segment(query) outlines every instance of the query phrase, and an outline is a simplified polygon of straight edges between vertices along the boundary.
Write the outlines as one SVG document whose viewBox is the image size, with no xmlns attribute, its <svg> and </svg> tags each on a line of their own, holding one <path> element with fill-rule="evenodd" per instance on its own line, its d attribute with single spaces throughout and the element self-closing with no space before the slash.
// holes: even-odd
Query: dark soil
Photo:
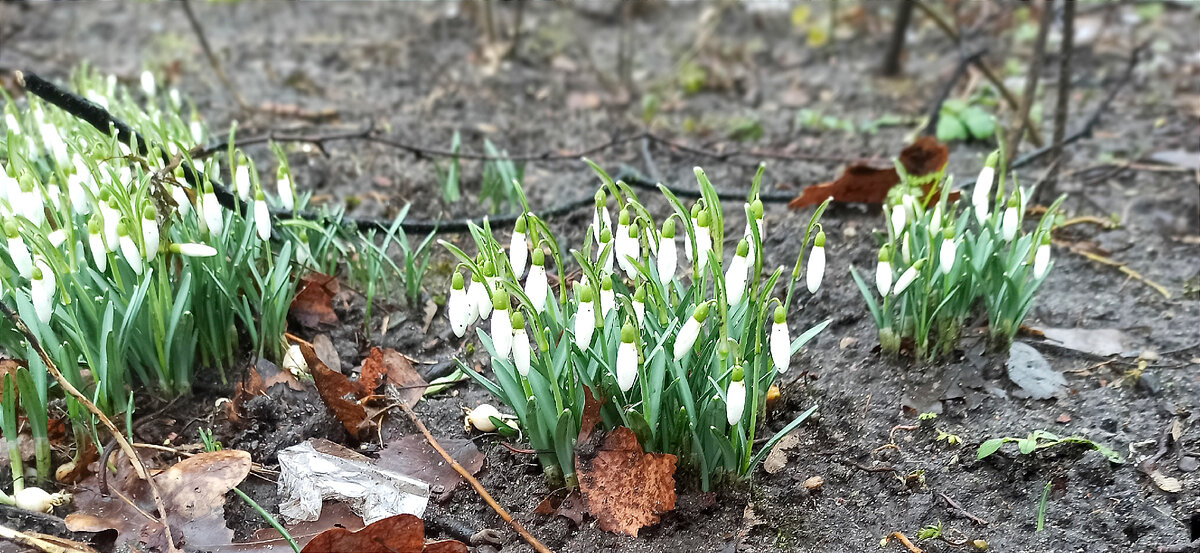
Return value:
<svg viewBox="0 0 1200 553">
<path fill-rule="evenodd" d="M 1080 223 L 1060 233 L 1055 265 L 1026 324 L 1050 327 L 1117 328 L 1129 335 L 1128 353 L 1110 358 L 1040 345 L 1053 367 L 1066 373 L 1071 392 L 1056 400 L 1025 400 L 1003 372 L 1004 358 L 983 353 L 977 320 L 969 326 L 961 355 L 947 363 L 919 367 L 879 358 L 874 329 L 847 269 L 873 266 L 879 211 L 853 206 L 831 208 L 824 217 L 830 262 L 822 290 L 789 314 L 794 329 L 832 318 L 834 322 L 803 353 L 785 385 L 783 406 L 767 425 L 770 431 L 814 403 L 820 406 L 782 470 L 708 496 L 681 486 L 680 508 L 634 539 L 530 512 L 551 491 L 532 457 L 512 453 L 488 437 L 477 440 L 488 458 L 480 476 L 484 486 L 554 551 L 863 551 L 877 549 L 882 537 L 941 523 L 950 541 L 985 539 L 992 551 L 1146 552 L 1200 538 L 1200 473 L 1181 471 L 1185 455 L 1200 456 L 1200 371 L 1197 244 L 1200 239 L 1200 192 L 1193 172 L 1095 167 L 1101 160 L 1138 158 L 1158 151 L 1189 150 L 1195 161 L 1200 107 L 1197 11 L 1170 4 L 1162 14 L 1139 19 L 1133 6 L 1084 10 L 1090 25 L 1109 13 L 1111 23 L 1078 50 L 1072 118 L 1088 113 L 1118 80 L 1134 43 L 1151 39 L 1144 58 L 1091 137 L 1069 146 L 1060 187 L 1069 215 L 1119 216 L 1119 229 Z M 445 149 L 457 129 L 467 151 L 482 151 L 485 138 L 514 154 L 576 151 L 642 130 L 642 103 L 616 84 L 617 19 L 531 6 L 519 57 L 488 63 L 480 30 L 451 3 L 198 3 L 195 8 L 237 89 L 255 106 L 264 102 L 338 111 L 336 119 L 319 124 L 239 110 L 215 79 L 177 3 L 0 4 L 0 68 L 22 68 L 61 78 L 82 61 L 132 83 L 144 66 L 169 73 L 215 130 L 236 117 L 242 137 L 269 130 L 350 129 L 372 122 L 403 142 Z M 787 10 L 675 6 L 636 15 L 632 22 L 633 80 L 641 91 L 657 90 L 662 106 L 652 130 L 714 153 L 734 149 L 886 158 L 898 153 L 913 125 L 882 127 L 877 134 L 798 130 L 791 123 L 799 107 L 861 123 L 892 115 L 920 118 L 953 70 L 959 50 L 921 17 L 910 38 L 904 78 L 886 81 L 875 74 L 886 40 L 891 3 L 869 3 L 828 46 L 812 49 L 790 24 Z M 294 147 L 290 159 L 299 184 L 319 201 L 354 203 L 356 215 L 384 216 L 411 202 L 410 218 L 426 220 L 482 215 L 487 209 L 477 202 L 480 163 L 463 162 L 465 200 L 449 206 L 439 196 L 434 162 L 375 143 L 327 143 L 328 156 Z M 232 392 L 221 387 L 192 401 L 145 440 L 175 433 L 177 444 L 194 441 L 196 419 L 216 427 L 224 445 L 249 450 L 257 462 L 271 465 L 278 450 L 313 436 L 344 442 L 346 434 L 308 391 L 252 401 L 243 427 L 225 423 L 211 400 Z M 329 330 L 348 373 L 373 345 L 392 347 L 435 368 L 460 351 L 440 311 L 426 334 L 421 307 L 396 306 L 377 312 L 364 335 L 361 298 L 338 303 L 342 326 Z M 720 159 L 634 142 L 590 155 L 613 173 L 626 166 L 684 188 L 693 188 L 692 166 L 702 165 L 720 189 L 744 190 L 759 160 L 747 157 Z M 524 184 L 534 210 L 590 195 L 597 181 L 583 163 L 563 161 L 529 163 Z M 1023 457 L 1010 446 L 980 462 L 974 451 L 987 438 L 1025 435 L 1037 429 L 1086 437 L 1117 450 L 1128 462 L 1117 465 L 1082 447 L 1062 446 Z M 469 489 L 460 488 L 444 503 L 430 504 L 431 534 L 451 527 L 508 529 Z M 489 400 L 477 386 L 461 386 L 456 392 L 420 404 L 416 410 L 437 436 L 463 437 L 460 407 Z M 798 252 L 797 234 L 811 215 L 771 204 L 767 212 L 767 265 L 791 264 Z M 787 191 L 834 177 L 838 163 L 770 161 L 765 189 Z M 1182 437 L 1157 464 L 1184 485 L 1180 493 L 1161 492 L 1138 468 L 1138 461 L 1153 454 L 1173 419 L 1182 422 Z M 1015 43 L 1007 14 L 978 22 L 969 39 L 1024 60 L 1031 42 Z M 1168 300 L 1142 282 L 1068 251 L 1069 243 L 1093 245 L 1171 292 Z M 685 51 L 709 69 L 707 89 L 689 96 L 679 94 L 677 63 Z M 949 168 L 960 180 L 973 178 L 990 144 L 953 144 Z M 590 217 L 583 211 L 552 221 L 564 241 L 575 244 Z M 429 296 L 442 295 L 450 257 L 439 251 L 425 285 Z M 764 136 L 747 144 L 726 137 L 740 118 L 757 118 Z M 231 500 L 230 517 L 243 537 L 262 525 L 253 513 Z M 252 479 L 243 487 L 270 511 L 277 505 L 273 485 Z M 54 534 L 53 523 L 5 514 L 7 525 Z M 1052 483 L 1042 532 L 1035 532 L 1038 503 L 1047 482 Z M 918 543 L 926 551 L 964 551 L 970 548 L 933 540 Z M 388 419 L 383 436 L 414 432 L 406 420 Z M 1043 175 L 1048 159 L 1018 171 L 1026 184 Z M 898 429 L 928 410 L 941 415 L 914 430 Z M 1146 350 L 1160 354 L 1135 377 L 1136 356 Z M 809 493 L 800 483 L 813 475 L 825 478 L 820 490 Z M 959 447 L 936 441 L 938 430 L 962 437 Z M 1043 78 L 1049 99 L 1059 76 L 1049 68 Z M 378 324 L 386 312 L 393 326 L 381 336 Z M 528 551 L 516 537 L 503 550 Z M 978 525 L 946 498 L 987 523 Z M 812 21 L 823 21 L 825 7 L 817 6 Z"/>
</svg>

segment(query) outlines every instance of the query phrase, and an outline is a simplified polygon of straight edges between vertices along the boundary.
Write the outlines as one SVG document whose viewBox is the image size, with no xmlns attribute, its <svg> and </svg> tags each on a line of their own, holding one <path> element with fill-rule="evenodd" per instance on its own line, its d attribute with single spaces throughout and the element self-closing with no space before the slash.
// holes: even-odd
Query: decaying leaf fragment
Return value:
<svg viewBox="0 0 1200 553">
<path fill-rule="evenodd" d="M 902 180 L 894 167 L 875 167 L 864 164 L 855 164 L 847 167 L 836 180 L 807 187 L 802 191 L 800 196 L 788 203 L 789 208 L 798 209 L 819 204 L 829 198 L 842 203 L 882 204 L 890 190 Z M 934 138 L 926 136 L 918 139 L 900 152 L 899 161 L 909 175 L 917 178 L 935 175 L 943 170 L 948 159 L 948 148 Z M 921 183 L 926 195 L 937 194 L 932 187 L 937 183 L 935 178 Z M 957 199 L 957 193 L 951 193 L 951 200 Z"/>
<path fill-rule="evenodd" d="M 301 278 L 296 295 L 293 300 L 289 312 L 290 316 L 303 326 L 310 328 L 317 328 L 323 325 L 330 325 L 338 323 L 338 318 L 332 307 L 332 300 L 339 290 L 339 285 L 336 277 L 317 273 L 312 273 Z"/>
<path fill-rule="evenodd" d="M 658 522 L 661 514 L 675 509 L 674 473 L 676 468 L 676 456 L 669 454 L 644 453 L 632 430 L 619 426 L 606 436 L 602 445 L 590 459 L 578 454 L 575 463 L 581 492 L 586 502 L 588 511 L 595 517 L 603 530 L 622 533 L 636 537 L 639 529 Z"/>
<path fill-rule="evenodd" d="M 302 553 L 468 553 L 467 547 L 459 541 L 449 540 L 425 543 L 423 521 L 416 516 L 404 514 L 381 519 L 356 532 L 341 528 L 334 528 L 321 533 L 315 537 L 303 548 Z"/>
</svg>

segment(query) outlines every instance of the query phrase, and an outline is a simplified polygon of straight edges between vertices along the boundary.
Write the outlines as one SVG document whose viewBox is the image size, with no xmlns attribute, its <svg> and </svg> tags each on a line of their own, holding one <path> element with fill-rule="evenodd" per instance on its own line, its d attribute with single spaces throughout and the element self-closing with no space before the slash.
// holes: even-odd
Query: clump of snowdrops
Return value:
<svg viewBox="0 0 1200 553">
<path fill-rule="evenodd" d="M 975 313 L 985 311 L 989 327 L 989 341 L 995 349 L 1006 350 L 1033 302 L 1034 295 L 1051 268 L 1050 231 L 1062 197 L 1051 206 L 1031 233 L 1022 230 L 1026 205 L 1033 192 L 1015 184 L 1007 191 L 1001 153 L 996 151 L 989 156 L 974 185 L 968 207 L 962 210 L 962 200 L 949 201 L 950 179 L 943 182 L 941 173 L 919 180 L 904 173 L 902 165 L 896 164 L 903 181 L 891 192 L 883 210 L 887 235 L 878 253 L 873 287 L 851 266 L 851 273 L 877 326 L 882 351 L 894 356 L 909 347 L 917 359 L 928 360 L 953 352 L 959 343 L 962 328 Z M 921 189 L 927 178 L 940 183 L 938 197 L 924 197 Z"/>
<path fill-rule="evenodd" d="M 492 359 L 493 381 L 462 365 L 464 370 L 514 412 L 522 432 L 537 452 L 547 476 L 575 486 L 574 449 L 589 394 L 601 402 L 599 428 L 629 427 L 647 451 L 673 453 L 707 490 L 714 479 L 747 477 L 775 441 L 814 411 L 810 408 L 755 451 L 755 437 L 765 413 L 765 395 L 799 349 L 829 323 L 825 321 L 794 337 L 786 319 L 796 285 L 803 274 L 809 294 L 818 292 L 825 267 L 825 238 L 818 222 L 825 205 L 816 211 L 806 228 L 794 267 L 763 270 L 762 240 L 767 228 L 758 194 L 761 168 L 742 208 L 748 223 L 729 237 L 718 195 L 701 169 L 694 171 L 703 197 L 688 207 L 665 187 L 659 188 L 675 212 L 658 222 L 624 183 L 616 182 L 593 164 L 603 184 L 596 193 L 592 223 L 579 249 L 566 249 L 542 220 L 527 210 L 517 221 L 507 245 L 501 245 L 488 224 L 470 229 L 478 254 L 474 257 L 443 241 L 461 262 L 451 281 L 447 312 L 453 331 L 462 337 L 473 322 L 480 342 Z M 578 265 L 578 278 L 566 267 Z"/>
</svg>

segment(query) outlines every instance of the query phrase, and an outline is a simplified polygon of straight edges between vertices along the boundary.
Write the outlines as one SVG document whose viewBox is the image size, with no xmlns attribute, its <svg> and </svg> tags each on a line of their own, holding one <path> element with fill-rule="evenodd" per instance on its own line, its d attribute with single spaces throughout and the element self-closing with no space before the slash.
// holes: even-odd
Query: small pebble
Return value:
<svg viewBox="0 0 1200 553">
<path fill-rule="evenodd" d="M 815 492 L 819 490 L 823 485 L 824 481 L 823 477 L 819 476 L 814 476 L 805 480 L 802 484 L 803 487 L 810 492 Z"/>
<path fill-rule="evenodd" d="M 1200 468 L 1200 460 L 1193 456 L 1183 456 L 1178 463 L 1179 469 L 1184 472 L 1193 472 Z"/>
</svg>

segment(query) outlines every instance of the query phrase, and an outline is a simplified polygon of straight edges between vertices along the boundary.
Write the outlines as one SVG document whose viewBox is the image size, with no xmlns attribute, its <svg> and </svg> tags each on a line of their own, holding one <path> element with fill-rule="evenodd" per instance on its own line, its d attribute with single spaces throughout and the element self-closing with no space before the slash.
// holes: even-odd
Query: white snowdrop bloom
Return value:
<svg viewBox="0 0 1200 553">
<path fill-rule="evenodd" d="M 621 342 L 618 347 L 616 363 L 616 374 L 618 385 L 622 392 L 628 392 L 636 381 L 638 376 L 639 356 L 636 344 L 637 331 L 632 324 L 626 323 L 621 330 Z"/>
<path fill-rule="evenodd" d="M 524 275 L 528 258 L 529 252 L 526 233 L 527 227 L 526 216 L 522 216 L 517 219 L 510 242 L 509 251 L 509 261 L 513 271 L 513 278 L 519 279 Z"/>
<path fill-rule="evenodd" d="M 182 103 L 180 92 L 175 88 L 171 87 L 168 92 L 168 95 L 171 105 L 174 109 L 178 110 Z"/>
<path fill-rule="evenodd" d="M 1016 235 L 1020 225 L 1019 201 L 1017 193 L 1015 192 L 1010 198 L 1003 215 L 1001 231 L 1005 241 L 1012 241 Z"/>
<path fill-rule="evenodd" d="M 695 263 L 698 267 L 701 274 L 707 266 L 709 254 L 713 247 L 710 231 L 708 227 L 710 223 L 710 217 L 707 211 L 702 211 L 697 218 L 697 226 L 695 229 L 696 255 L 696 259 Z"/>
<path fill-rule="evenodd" d="M 468 325 L 468 309 L 467 305 L 468 301 L 464 287 L 462 275 L 456 271 L 452 278 L 452 285 L 446 306 L 446 312 L 452 329 L 455 335 L 460 338 L 464 336 Z"/>
<path fill-rule="evenodd" d="M 614 252 L 618 265 L 624 268 L 623 257 L 627 255 L 628 247 L 628 228 L 630 224 L 630 214 L 628 208 L 624 208 L 619 213 L 617 226 L 612 236 Z"/>
<path fill-rule="evenodd" d="M 224 229 L 224 211 L 212 189 L 210 187 L 203 195 L 201 203 L 201 208 L 204 220 L 210 234 L 214 236 L 220 236 Z"/>
<path fill-rule="evenodd" d="M 901 240 L 901 258 L 906 265 L 912 263 L 912 238 L 910 234 L 906 233 Z"/>
<path fill-rule="evenodd" d="M 708 315 L 709 309 L 709 303 L 705 302 L 695 308 L 692 315 L 685 322 L 675 338 L 673 349 L 673 356 L 676 361 L 680 360 L 691 351 L 698 337 L 702 325 L 705 321 Z"/>
<path fill-rule="evenodd" d="M 639 286 L 635 292 L 631 304 L 635 315 L 635 319 L 638 325 L 641 326 L 643 322 L 645 314 L 645 304 L 646 292 L 644 286 Z"/>
<path fill-rule="evenodd" d="M 103 273 L 107 269 L 108 251 L 104 241 L 103 226 L 98 214 L 93 216 L 88 223 L 88 247 L 93 259 L 93 263 L 99 272 Z"/>
<path fill-rule="evenodd" d="M 99 204 L 99 213 L 103 226 L 105 242 L 109 252 L 115 251 L 118 245 L 117 236 L 117 225 L 121 222 L 121 217 L 116 198 L 103 196 Z M 107 192 L 102 192 L 103 195 L 107 195 Z"/>
<path fill-rule="evenodd" d="M 905 233 L 907 221 L 907 210 L 901 205 L 897 205 L 890 208 L 890 220 L 892 227 L 893 235 L 898 238 Z"/>
<path fill-rule="evenodd" d="M 143 210 L 141 223 L 143 244 L 147 261 L 152 261 L 156 258 L 160 245 L 160 235 L 157 220 L 157 213 L 152 206 L 148 206 Z"/>
<path fill-rule="evenodd" d="M 4 223 L 4 228 L 7 239 L 7 244 L 9 255 L 20 276 L 26 279 L 30 279 L 32 275 L 34 266 L 30 252 L 22 237 L 20 236 L 17 224 L 11 220 Z"/>
<path fill-rule="evenodd" d="M 601 285 L 599 294 L 601 313 L 602 318 L 606 317 L 615 307 L 615 294 L 613 288 L 611 276 L 604 276 L 601 281 Z"/>
<path fill-rule="evenodd" d="M 573 324 L 573 331 L 575 344 L 581 350 L 585 350 L 590 346 L 596 325 L 593 293 L 590 286 L 584 285 L 580 293 L 578 307 Z"/>
<path fill-rule="evenodd" d="M 169 250 L 173 253 L 187 257 L 200 258 L 211 257 L 217 255 L 218 251 L 214 248 L 206 244 L 196 243 L 174 243 L 169 246 Z"/>
<path fill-rule="evenodd" d="M 156 83 L 154 75 L 148 70 L 144 70 L 141 74 L 140 79 L 140 85 L 145 94 L 150 97 L 155 97 L 157 90 Z"/>
<path fill-rule="evenodd" d="M 85 187 L 85 183 L 87 179 L 86 173 L 82 173 L 78 171 L 67 176 L 67 184 L 68 198 L 73 212 L 80 215 L 85 215 L 90 214 L 92 209 L 91 200 Z"/>
<path fill-rule="evenodd" d="M 14 113 L 8 112 L 5 115 L 5 121 L 6 129 L 12 131 L 17 136 L 22 136 L 22 130 L 19 122 Z"/>
<path fill-rule="evenodd" d="M 549 287 L 545 266 L 545 256 L 542 248 L 538 247 L 532 251 L 532 260 L 524 290 L 531 303 L 531 307 L 538 313 L 543 312 L 546 306 Z"/>
<path fill-rule="evenodd" d="M 595 198 L 595 207 L 593 211 L 592 230 L 594 240 L 599 244 L 601 231 L 605 229 L 611 229 L 612 225 L 611 217 L 606 206 L 606 195 L 603 189 L 596 191 Z"/>
<path fill-rule="evenodd" d="M 639 274 L 635 262 L 640 261 L 641 253 L 641 246 L 638 233 L 638 227 L 635 225 L 630 225 L 626 231 L 626 237 L 623 243 L 622 251 L 618 254 L 617 261 L 621 268 L 629 279 L 636 279 Z"/>
<path fill-rule="evenodd" d="M 925 260 L 923 259 L 918 261 L 903 272 L 896 282 L 893 290 L 893 294 L 898 296 L 904 292 L 915 280 Z"/>
<path fill-rule="evenodd" d="M 597 250 L 597 262 L 600 266 L 601 274 L 612 274 L 614 269 L 614 262 L 616 255 L 616 248 L 612 238 L 611 232 L 606 228 L 601 232 Z"/>
<path fill-rule="evenodd" d="M 509 311 L 509 298 L 507 293 L 502 290 L 494 291 L 493 303 L 494 313 L 491 319 L 491 330 L 490 335 L 497 357 L 504 359 L 508 359 L 512 350 L 513 332 Z"/>
<path fill-rule="evenodd" d="M 989 215 L 989 200 L 995 175 L 995 169 L 999 160 L 999 156 L 998 152 L 993 152 L 987 159 L 976 180 L 972 194 L 972 204 L 977 222 L 982 225 Z"/>
<path fill-rule="evenodd" d="M 744 413 L 746 394 L 743 371 L 740 366 L 733 369 L 733 379 L 726 390 L 726 406 L 727 422 L 732 426 L 737 425 L 741 420 Z"/>
<path fill-rule="evenodd" d="M 928 229 L 931 237 L 936 237 L 941 232 L 942 226 L 942 207 L 940 202 L 934 205 L 935 206 L 932 212 Z"/>
<path fill-rule="evenodd" d="M 294 185 L 290 176 L 282 166 L 277 172 L 277 190 L 282 207 L 289 211 L 295 211 L 295 190 Z"/>
<path fill-rule="evenodd" d="M 674 276 L 677 268 L 678 259 L 675 236 L 675 220 L 669 217 L 664 223 L 661 232 L 656 254 L 656 267 L 660 281 L 664 283 L 670 282 Z"/>
<path fill-rule="evenodd" d="M 291 344 L 286 351 L 284 358 L 281 363 L 281 368 L 285 370 L 294 376 L 300 377 L 309 373 L 309 367 L 302 350 L 298 344 Z"/>
<path fill-rule="evenodd" d="M 124 222 L 119 222 L 117 228 L 118 242 L 121 255 L 126 261 L 134 272 L 139 275 L 143 272 L 142 255 L 138 249 L 137 245 L 129 234 L 128 229 Z"/>
<path fill-rule="evenodd" d="M 752 223 L 757 229 L 761 244 L 765 240 L 763 211 L 764 209 L 761 199 L 756 198 L 753 202 L 745 204 L 745 208 L 750 213 L 744 231 L 744 237 L 750 245 L 747 256 L 748 265 L 753 266 L 755 263 L 757 252 L 753 239 Z"/>
<path fill-rule="evenodd" d="M 742 238 L 737 245 L 736 251 L 728 266 L 725 276 L 725 294 L 728 305 L 732 307 L 740 303 L 746 288 L 748 272 L 747 254 L 749 246 L 746 240 Z"/>
<path fill-rule="evenodd" d="M 467 289 L 467 294 L 470 306 L 469 311 L 475 314 L 476 318 L 485 320 L 490 316 L 492 309 L 491 296 L 484 284 L 484 275 L 473 274 L 471 283 Z"/>
<path fill-rule="evenodd" d="M 19 182 L 8 174 L 2 163 L 0 163 L 0 199 L 9 200 L 18 197 L 21 192 Z"/>
<path fill-rule="evenodd" d="M 171 196 L 177 207 L 177 213 L 182 217 L 187 215 L 192 208 L 191 201 L 187 194 L 186 190 L 181 185 L 171 185 L 170 190 Z"/>
<path fill-rule="evenodd" d="M 891 263 L 891 250 L 890 246 L 886 245 L 880 250 L 878 257 L 878 262 L 876 274 L 876 280 L 877 288 L 882 296 L 887 296 L 891 288 L 893 276 L 893 267 Z"/>
<path fill-rule="evenodd" d="M 791 353 L 790 347 L 790 334 L 786 318 L 786 309 L 780 304 L 774 311 L 769 339 L 769 348 L 772 361 L 780 373 L 784 373 L 789 369 Z"/>
<path fill-rule="evenodd" d="M 30 292 L 31 299 L 38 319 L 44 324 L 48 324 L 53 313 L 54 301 L 56 290 L 56 279 L 54 273 L 44 260 L 38 259 L 31 275 Z"/>
<path fill-rule="evenodd" d="M 531 364 L 531 347 L 529 338 L 525 326 L 524 316 L 519 312 L 514 312 L 511 317 L 512 335 L 512 356 L 514 364 L 519 374 L 523 377 L 528 377 Z"/>
<path fill-rule="evenodd" d="M 42 190 L 33 182 L 32 177 L 25 175 L 19 179 L 19 185 L 21 192 L 17 204 L 13 206 L 17 211 L 35 226 L 40 227 L 45 223 L 45 205 Z"/>
<path fill-rule="evenodd" d="M 52 124 L 42 124 L 39 129 L 42 140 L 42 144 L 46 151 L 52 155 L 55 161 L 61 165 L 67 164 L 70 159 L 65 143 L 62 139 L 57 128 Z"/>
<path fill-rule="evenodd" d="M 238 196 L 242 201 L 249 201 L 253 190 L 252 181 L 248 164 L 242 159 L 242 163 L 236 166 L 234 177 L 235 190 Z"/>
<path fill-rule="evenodd" d="M 825 253 L 825 235 L 823 231 L 819 231 L 814 240 L 814 245 L 811 252 L 806 274 L 806 281 L 807 287 L 810 292 L 815 294 L 821 285 L 826 262 Z"/>
<path fill-rule="evenodd" d="M 254 221 L 257 233 L 261 240 L 266 241 L 270 240 L 272 223 L 268 206 L 261 190 L 256 190 L 253 208 L 253 213 Z"/>
<path fill-rule="evenodd" d="M 47 238 L 51 246 L 56 249 L 60 247 L 64 243 L 65 243 L 68 237 L 65 230 L 61 228 L 48 233 Z"/>
<path fill-rule="evenodd" d="M 1045 233 L 1041 238 L 1040 243 L 1035 252 L 1033 267 L 1033 275 L 1035 279 L 1040 279 L 1044 277 L 1050 265 L 1051 253 L 1051 246 L 1049 233 Z"/>
<path fill-rule="evenodd" d="M 189 129 L 192 139 L 195 144 L 199 145 L 204 143 L 204 135 L 203 126 L 199 119 L 193 117 L 189 124 Z"/>
<path fill-rule="evenodd" d="M 943 274 L 949 275 L 957 259 L 957 242 L 955 241 L 952 229 L 947 229 L 939 249 L 939 271 Z"/>
</svg>

